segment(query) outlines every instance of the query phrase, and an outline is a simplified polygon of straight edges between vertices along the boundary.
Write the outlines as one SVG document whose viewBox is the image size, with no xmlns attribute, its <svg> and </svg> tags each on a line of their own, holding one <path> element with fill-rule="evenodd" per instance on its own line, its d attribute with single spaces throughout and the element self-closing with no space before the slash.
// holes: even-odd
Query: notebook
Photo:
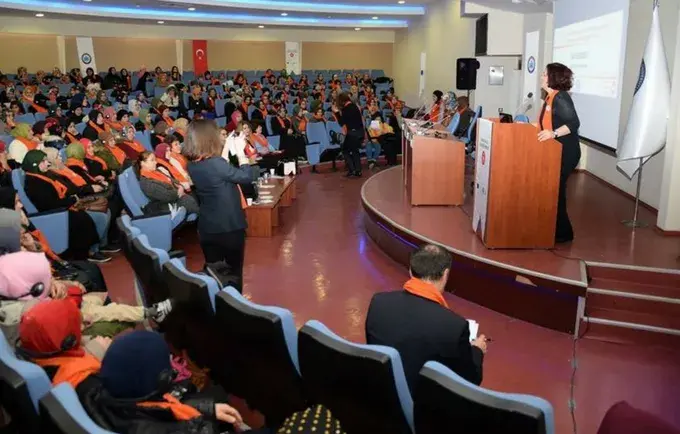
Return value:
<svg viewBox="0 0 680 434">
<path fill-rule="evenodd" d="M 474 320 L 472 320 L 468 319 L 470 335 L 470 340 L 471 342 L 477 339 L 478 332 L 479 328 L 479 323 L 478 323 Z"/>
</svg>

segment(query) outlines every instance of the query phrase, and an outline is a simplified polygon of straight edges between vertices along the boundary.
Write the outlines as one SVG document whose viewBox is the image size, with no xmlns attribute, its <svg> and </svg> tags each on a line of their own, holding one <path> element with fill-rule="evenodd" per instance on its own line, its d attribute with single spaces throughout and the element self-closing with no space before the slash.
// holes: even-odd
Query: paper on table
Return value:
<svg viewBox="0 0 680 434">
<path fill-rule="evenodd" d="M 469 320 L 471 319 L 467 320 L 469 324 L 470 337 L 469 337 L 471 342 L 477 339 L 478 332 L 479 328 L 479 324 L 474 320 Z"/>
</svg>

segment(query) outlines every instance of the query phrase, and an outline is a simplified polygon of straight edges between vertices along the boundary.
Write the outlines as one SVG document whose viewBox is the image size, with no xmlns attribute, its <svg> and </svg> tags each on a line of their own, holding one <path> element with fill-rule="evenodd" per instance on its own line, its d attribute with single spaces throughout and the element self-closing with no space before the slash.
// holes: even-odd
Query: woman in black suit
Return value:
<svg viewBox="0 0 680 434">
<path fill-rule="evenodd" d="M 207 268 L 211 270 L 218 270 L 218 274 L 232 276 L 235 281 L 230 282 L 241 292 L 245 246 L 245 230 L 247 226 L 244 210 L 246 204 L 239 184 L 249 185 L 259 177 L 259 166 L 235 167 L 222 157 L 224 141 L 220 136 L 219 129 L 213 120 L 195 120 L 189 125 L 183 147 L 183 153 L 189 161 L 188 172 L 194 184 L 194 190 L 199 199 L 200 206 L 198 226 L 200 244 L 204 254 Z"/>
<path fill-rule="evenodd" d="M 348 169 L 347 177 L 361 177 L 361 163 L 359 151 L 364 141 L 365 133 L 364 119 L 358 106 L 352 102 L 348 93 L 343 92 L 338 95 L 337 99 L 332 108 L 340 125 L 346 127 L 347 131 L 342 148 L 343 155 Z"/>
<path fill-rule="evenodd" d="M 569 92 L 573 84 L 573 72 L 566 66 L 559 63 L 550 63 L 542 75 L 542 89 L 547 93 L 541 112 L 539 121 L 540 129 L 538 136 L 540 141 L 555 139 L 562 144 L 561 170 L 560 175 L 555 240 L 558 244 L 572 241 L 574 237 L 573 230 L 567 212 L 567 202 L 566 191 L 568 177 L 578 165 L 581 155 L 578 133 L 580 122 L 573 102 Z"/>
</svg>

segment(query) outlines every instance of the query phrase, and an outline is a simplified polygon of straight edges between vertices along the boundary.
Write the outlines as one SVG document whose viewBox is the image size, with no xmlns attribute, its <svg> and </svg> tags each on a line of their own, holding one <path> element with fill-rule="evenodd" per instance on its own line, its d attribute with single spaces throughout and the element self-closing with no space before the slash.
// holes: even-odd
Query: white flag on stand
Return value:
<svg viewBox="0 0 680 434">
<path fill-rule="evenodd" d="M 645 162 L 665 146 L 668 119 L 670 108 L 670 99 L 671 87 L 669 73 L 661 31 L 659 17 L 659 0 L 654 0 L 652 24 L 641 63 L 639 76 L 634 95 L 627 126 L 624 134 L 623 141 L 617 152 L 618 161 L 617 165 L 629 178 L 633 177 L 640 167 L 640 158 Z"/>
</svg>

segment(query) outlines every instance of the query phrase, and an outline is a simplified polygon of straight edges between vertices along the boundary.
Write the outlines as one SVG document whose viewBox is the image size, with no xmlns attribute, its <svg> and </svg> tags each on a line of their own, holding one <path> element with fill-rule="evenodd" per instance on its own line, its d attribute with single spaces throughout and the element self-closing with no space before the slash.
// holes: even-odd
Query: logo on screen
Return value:
<svg viewBox="0 0 680 434">
<path fill-rule="evenodd" d="M 532 56 L 528 58 L 527 65 L 527 69 L 530 74 L 532 74 L 535 72 L 536 66 L 536 59 Z"/>
<path fill-rule="evenodd" d="M 92 62 L 92 58 L 90 54 L 88 53 L 84 53 L 81 57 L 81 62 L 82 60 L 83 64 L 88 65 Z"/>
<path fill-rule="evenodd" d="M 481 160 L 482 165 L 485 165 L 486 163 L 486 155 L 485 151 L 482 151 Z"/>
<path fill-rule="evenodd" d="M 639 75 L 635 90 L 634 95 L 638 93 L 638 92 L 642 86 L 645 80 L 646 74 L 646 66 L 643 58 L 640 67 Z"/>
</svg>

